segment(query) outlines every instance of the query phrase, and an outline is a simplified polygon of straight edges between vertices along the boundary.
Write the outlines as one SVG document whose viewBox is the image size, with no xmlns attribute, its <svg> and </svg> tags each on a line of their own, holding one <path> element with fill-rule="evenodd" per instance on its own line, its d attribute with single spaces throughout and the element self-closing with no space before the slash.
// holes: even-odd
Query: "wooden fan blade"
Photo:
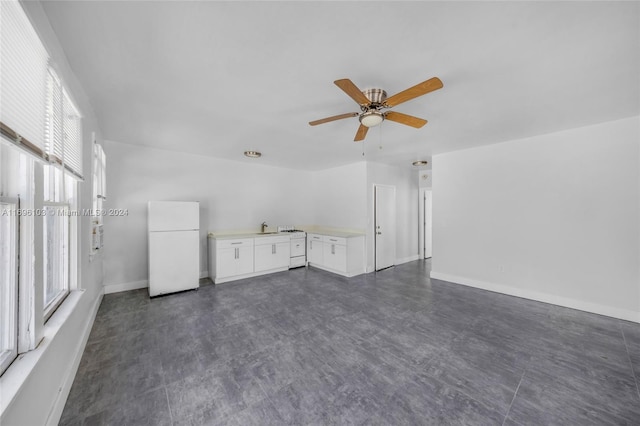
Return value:
<svg viewBox="0 0 640 426">
<path fill-rule="evenodd" d="M 384 103 L 387 107 L 392 107 L 428 93 L 443 87 L 442 81 L 436 77 L 432 78 L 394 95 L 386 99 Z"/>
<path fill-rule="evenodd" d="M 385 119 L 416 128 L 420 128 L 424 126 L 427 122 L 427 120 L 401 113 L 393 111 L 390 111 L 385 114 Z"/>
<path fill-rule="evenodd" d="M 340 88 L 348 95 L 360 105 L 367 105 L 371 103 L 371 102 L 362 92 L 351 80 L 347 79 L 334 80 L 334 84 Z"/>
<path fill-rule="evenodd" d="M 356 142 L 364 140 L 368 131 L 368 127 L 365 126 L 361 124 L 358 129 L 355 137 L 354 140 Z"/>
<path fill-rule="evenodd" d="M 309 125 L 313 126 L 329 122 L 347 118 L 354 117 L 359 115 L 359 113 L 355 112 L 353 113 L 347 113 L 325 118 L 318 120 L 309 122 Z"/>
</svg>

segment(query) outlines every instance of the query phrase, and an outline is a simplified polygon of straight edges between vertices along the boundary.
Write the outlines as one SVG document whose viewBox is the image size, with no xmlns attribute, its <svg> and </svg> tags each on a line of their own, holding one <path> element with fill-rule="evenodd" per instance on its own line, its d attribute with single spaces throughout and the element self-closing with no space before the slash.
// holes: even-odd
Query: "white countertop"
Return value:
<svg viewBox="0 0 640 426">
<path fill-rule="evenodd" d="M 211 232 L 208 235 L 209 238 L 219 239 L 221 240 L 230 239 L 253 238 L 257 238 L 279 236 L 285 236 L 290 237 L 289 233 L 282 232 L 252 233 L 225 234 L 218 234 Z"/>
<path fill-rule="evenodd" d="M 312 231 L 305 231 L 309 234 L 314 234 L 321 235 L 338 237 L 345 238 L 360 237 L 366 235 L 363 233 L 343 231 L 329 230 L 317 229 Z"/>
<path fill-rule="evenodd" d="M 209 232 L 208 237 L 223 240 L 230 239 L 253 238 L 257 238 L 275 236 L 290 236 L 290 233 L 284 232 L 269 232 L 265 233 L 255 232 L 239 232 L 235 233 L 215 232 Z M 308 234 L 313 234 L 345 238 L 360 237 L 365 236 L 364 232 L 336 230 L 328 228 L 318 228 L 311 230 L 304 230 Z"/>
</svg>

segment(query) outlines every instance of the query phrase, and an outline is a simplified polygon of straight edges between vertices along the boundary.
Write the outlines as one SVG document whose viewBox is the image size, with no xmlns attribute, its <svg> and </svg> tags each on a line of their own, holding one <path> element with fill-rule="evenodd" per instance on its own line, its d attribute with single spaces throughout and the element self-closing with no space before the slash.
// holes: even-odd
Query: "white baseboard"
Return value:
<svg viewBox="0 0 640 426">
<path fill-rule="evenodd" d="M 103 292 L 101 292 L 91 308 L 89 318 L 82 332 L 82 337 L 76 349 L 72 363 L 69 367 L 65 375 L 64 380 L 57 397 L 54 403 L 46 422 L 46 426 L 53 426 L 58 425 L 78 369 L 86 345 L 99 308 L 103 297 Z"/>
<path fill-rule="evenodd" d="M 126 291 L 144 288 L 148 288 L 148 280 L 141 280 L 132 282 L 116 284 L 104 285 L 104 294 L 108 294 Z"/>
<path fill-rule="evenodd" d="M 130 282 L 126 283 L 114 284 L 104 285 L 104 294 L 108 294 L 139 289 L 148 287 L 148 280 L 141 280 L 139 281 Z M 209 271 L 201 271 L 199 277 L 200 279 L 209 277 Z"/>
<path fill-rule="evenodd" d="M 213 279 L 211 280 L 216 284 L 220 284 L 239 280 L 249 278 L 260 276 L 278 272 L 283 272 L 289 270 L 289 266 L 285 266 L 287 267 L 282 267 L 268 270 L 239 275 L 229 277 Z"/>
<path fill-rule="evenodd" d="M 546 293 L 523 289 L 516 288 L 499 284 L 488 282 L 442 273 L 435 271 L 431 271 L 430 276 L 431 278 L 481 289 L 532 300 L 602 315 L 633 322 L 640 323 L 640 312 L 617 308 L 574 299 L 564 297 Z"/>
<path fill-rule="evenodd" d="M 308 263 L 308 267 L 309 266 L 329 272 L 349 278 L 360 275 L 366 272 L 364 271 L 366 270 L 354 270 L 344 273 L 346 272 L 339 271 L 325 266 L 312 263 Z"/>
<path fill-rule="evenodd" d="M 420 258 L 418 254 L 415 255 L 403 258 L 397 259 L 395 261 L 395 265 L 398 265 L 406 263 L 413 261 L 419 260 L 419 258 Z"/>
</svg>

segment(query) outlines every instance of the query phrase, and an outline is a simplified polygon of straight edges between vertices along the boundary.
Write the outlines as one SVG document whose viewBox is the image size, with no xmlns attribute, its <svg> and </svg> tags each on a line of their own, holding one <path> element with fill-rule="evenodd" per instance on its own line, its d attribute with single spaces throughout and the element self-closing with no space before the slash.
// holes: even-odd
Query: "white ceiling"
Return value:
<svg viewBox="0 0 640 426">
<path fill-rule="evenodd" d="M 638 2 L 255 2 L 143 2 L 47 1 L 42 4 L 74 70 L 89 96 L 106 139 L 184 152 L 300 169 L 320 169 L 362 160 L 363 148 L 367 160 L 409 167 L 411 162 L 439 153 L 547 133 L 640 114 L 640 10 Z M 393 109 L 429 120 L 421 130 L 390 122 L 369 131 L 365 144 L 352 142 L 359 122 L 353 118 L 311 127 L 309 121 L 342 113 L 358 111 L 358 105 L 332 83 L 338 78 L 349 78 L 362 89 L 380 86 L 390 96 L 436 75 L 444 82 L 444 88 L 398 106 Z M 264 152 L 260 160 L 244 159 L 242 152 L 248 149 Z"/>
</svg>

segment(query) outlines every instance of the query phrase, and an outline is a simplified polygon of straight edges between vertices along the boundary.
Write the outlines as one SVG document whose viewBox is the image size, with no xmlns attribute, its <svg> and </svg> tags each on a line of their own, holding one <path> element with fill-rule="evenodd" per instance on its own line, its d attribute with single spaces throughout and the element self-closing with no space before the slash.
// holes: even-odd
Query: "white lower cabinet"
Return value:
<svg viewBox="0 0 640 426">
<path fill-rule="evenodd" d="M 307 234 L 307 262 L 314 265 L 319 264 L 323 264 L 323 258 L 324 260 L 323 252 L 324 248 L 323 239 L 323 235 L 311 234 Z"/>
<path fill-rule="evenodd" d="M 255 266 L 254 271 L 259 272 L 277 269 L 288 269 L 290 262 L 290 237 L 286 236 L 278 236 L 274 237 L 262 237 L 255 240 L 254 252 Z"/>
<path fill-rule="evenodd" d="M 328 268 L 345 273 L 347 272 L 347 254 L 346 245 L 338 244 L 334 242 L 324 242 L 323 249 L 323 264 Z"/>
<path fill-rule="evenodd" d="M 221 238 L 209 237 L 209 274 L 214 283 L 221 283 L 288 269 L 290 261 L 290 236 L 274 236 L 250 238 Z"/>
<path fill-rule="evenodd" d="M 308 234 L 308 247 L 307 256 L 309 265 L 350 277 L 361 274 L 365 272 L 364 257 L 364 236 L 360 235 L 353 235 L 348 237 L 331 235 L 317 234 Z"/>
<path fill-rule="evenodd" d="M 231 277 L 249 274 L 254 271 L 254 243 L 253 239 L 229 239 L 225 240 L 209 239 L 209 265 L 213 272 L 210 272 L 211 277 L 214 282 Z"/>
</svg>

